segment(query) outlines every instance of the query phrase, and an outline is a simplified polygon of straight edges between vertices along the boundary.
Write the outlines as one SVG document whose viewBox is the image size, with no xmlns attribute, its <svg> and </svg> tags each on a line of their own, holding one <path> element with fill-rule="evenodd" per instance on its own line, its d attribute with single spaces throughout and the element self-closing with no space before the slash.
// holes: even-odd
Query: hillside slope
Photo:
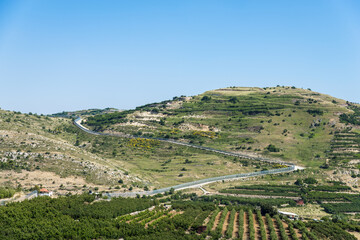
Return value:
<svg viewBox="0 0 360 240">
<path fill-rule="evenodd" d="M 360 173 L 358 169 L 360 155 L 359 119 L 360 113 L 358 106 L 336 98 L 307 90 L 289 87 L 259 88 L 237 88 L 234 87 L 210 91 L 191 97 L 174 97 L 174 100 L 150 104 L 131 110 L 97 114 L 91 111 L 80 111 L 87 127 L 98 131 L 115 133 L 119 132 L 140 136 L 170 138 L 223 150 L 270 157 L 292 162 L 312 169 L 325 168 L 321 175 L 336 171 L 338 175 L 330 175 L 335 181 L 338 176 L 357 177 Z M 206 178 L 231 174 L 257 171 L 274 167 L 268 164 L 225 156 L 154 140 L 133 139 L 105 136 L 94 136 L 86 133 L 75 127 L 70 118 L 42 116 L 0 110 L 0 185 L 28 189 L 41 184 L 52 190 L 57 190 L 61 193 L 71 192 L 80 192 L 97 189 L 101 191 L 123 191 L 160 188 Z"/>
<path fill-rule="evenodd" d="M 175 97 L 173 100 L 150 104 L 132 110 L 90 117 L 84 122 L 88 127 L 98 131 L 109 132 L 122 132 L 134 135 L 178 139 L 188 142 L 230 151 L 234 151 L 265 155 L 289 161 L 309 167 L 317 167 L 324 164 L 331 156 L 327 153 L 331 148 L 331 143 L 337 132 L 348 131 L 350 127 L 340 121 L 340 114 L 352 114 L 351 104 L 343 100 L 308 90 L 291 87 L 249 88 L 232 87 L 210 91 L 193 97 Z"/>
<path fill-rule="evenodd" d="M 45 116 L 32 115 L 0 110 L 0 186 L 18 187 L 28 190 L 36 185 L 42 185 L 51 190 L 55 190 L 60 193 L 73 192 L 80 192 L 97 189 L 101 191 L 117 191 L 151 189 L 161 187 L 165 187 L 200 179 L 238 173 L 251 172 L 258 168 L 269 168 L 269 164 L 256 163 L 256 165 L 249 164 L 247 160 L 242 161 L 220 155 L 161 142 L 139 139 L 127 139 L 105 136 L 94 136 L 86 133 L 74 126 L 71 119 L 65 118 L 53 118 Z"/>
</svg>

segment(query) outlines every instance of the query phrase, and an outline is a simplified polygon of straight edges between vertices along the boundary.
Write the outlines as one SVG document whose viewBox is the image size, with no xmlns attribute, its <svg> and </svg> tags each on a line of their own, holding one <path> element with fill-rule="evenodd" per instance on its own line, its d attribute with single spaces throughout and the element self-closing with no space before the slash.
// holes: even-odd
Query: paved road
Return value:
<svg viewBox="0 0 360 240">
<path fill-rule="evenodd" d="M 31 199 L 35 197 L 37 197 L 37 192 L 36 190 L 31 192 L 26 195 L 24 195 L 19 198 L 15 198 L 15 196 L 11 198 L 2 200 L 0 200 L 0 206 L 4 206 L 5 205 L 9 202 L 11 202 L 16 201 L 16 202 L 25 200 L 26 199 L 30 200 Z"/>
<path fill-rule="evenodd" d="M 129 192 L 107 193 L 108 197 L 133 197 L 137 195 L 152 195 L 165 192 L 170 191 L 170 189 L 178 190 L 190 188 L 196 188 L 210 183 L 230 180 L 260 176 L 271 174 L 276 174 L 280 173 L 291 172 L 299 169 L 300 170 L 305 168 L 297 166 L 292 163 L 261 157 L 256 157 L 244 154 L 229 152 L 215 149 L 192 144 L 182 142 L 170 139 L 139 137 L 142 138 L 149 139 L 153 139 L 174 144 L 195 148 L 213 152 L 220 154 L 253 160 L 255 160 L 272 163 L 277 163 L 282 165 L 286 165 L 288 167 L 282 168 L 256 172 L 239 174 L 229 175 L 205 179 L 195 181 L 181 184 L 170 187 L 149 191 L 135 192 Z M 82 119 L 79 117 L 74 120 L 74 124 L 82 130 L 90 134 L 97 135 L 112 136 L 130 138 L 139 138 L 136 136 L 122 134 L 118 134 L 102 133 L 93 131 L 88 129 L 81 124 Z"/>
</svg>

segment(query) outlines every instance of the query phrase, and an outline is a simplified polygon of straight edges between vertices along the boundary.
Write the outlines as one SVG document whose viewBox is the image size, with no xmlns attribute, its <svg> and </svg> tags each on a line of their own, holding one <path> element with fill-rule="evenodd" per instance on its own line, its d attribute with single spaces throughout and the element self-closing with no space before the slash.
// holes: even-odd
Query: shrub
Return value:
<svg viewBox="0 0 360 240">
<path fill-rule="evenodd" d="M 280 150 L 280 149 L 275 147 L 275 145 L 270 144 L 265 148 L 270 152 L 279 152 Z"/>
</svg>

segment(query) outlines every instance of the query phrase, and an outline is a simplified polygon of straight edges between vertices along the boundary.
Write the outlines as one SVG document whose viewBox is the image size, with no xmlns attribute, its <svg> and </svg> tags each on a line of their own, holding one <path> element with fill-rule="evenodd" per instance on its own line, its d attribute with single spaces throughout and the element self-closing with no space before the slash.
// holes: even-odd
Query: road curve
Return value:
<svg viewBox="0 0 360 240">
<path fill-rule="evenodd" d="M 170 187 L 149 191 L 135 192 L 129 192 L 107 193 L 108 197 L 133 197 L 139 195 L 152 195 L 165 192 L 171 189 L 178 190 L 190 188 L 196 188 L 210 183 L 229 180 L 252 177 L 261 176 L 271 174 L 291 172 L 297 170 L 301 170 L 305 168 L 297 166 L 292 163 L 261 157 L 255 157 L 244 154 L 229 152 L 201 146 L 182 142 L 170 139 L 158 138 L 154 138 L 142 137 L 120 134 L 101 133 L 90 130 L 81 124 L 82 119 L 78 117 L 74 120 L 74 124 L 80 129 L 90 134 L 96 135 L 109 136 L 121 137 L 128 138 L 137 138 L 152 139 L 170 143 L 204 150 L 205 151 L 209 151 L 221 154 L 228 156 L 232 156 L 246 159 L 255 160 L 272 163 L 277 163 L 282 165 L 286 165 L 288 167 L 282 168 L 269 170 L 249 173 L 238 174 L 222 176 L 211 178 L 203 179 L 191 182 L 181 184 Z"/>
</svg>

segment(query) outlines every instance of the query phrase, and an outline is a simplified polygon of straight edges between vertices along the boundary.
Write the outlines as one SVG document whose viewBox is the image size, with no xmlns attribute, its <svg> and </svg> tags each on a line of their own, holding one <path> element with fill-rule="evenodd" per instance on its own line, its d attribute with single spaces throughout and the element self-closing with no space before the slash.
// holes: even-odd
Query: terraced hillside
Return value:
<svg viewBox="0 0 360 240">
<path fill-rule="evenodd" d="M 127 133 L 133 135 L 178 139 L 188 142 L 230 151 L 246 152 L 256 155 L 268 155 L 272 157 L 316 167 L 322 165 L 327 158 L 326 152 L 330 149 L 332 140 L 336 131 L 342 131 L 348 127 L 338 118 L 342 113 L 349 117 L 354 112 L 350 107 L 351 103 L 309 90 L 290 87 L 256 88 L 244 88 L 232 87 L 205 92 L 206 93 L 192 97 L 175 97 L 173 100 L 150 104 L 132 110 L 89 117 L 84 124 L 97 131 Z"/>
<path fill-rule="evenodd" d="M 335 132 L 334 137 L 331 143 L 331 149 L 328 153 L 329 158 L 331 164 L 339 166 L 346 167 L 350 165 L 358 165 L 360 161 L 360 134 L 356 132 L 350 132 L 346 130 L 339 132 Z"/>
</svg>

